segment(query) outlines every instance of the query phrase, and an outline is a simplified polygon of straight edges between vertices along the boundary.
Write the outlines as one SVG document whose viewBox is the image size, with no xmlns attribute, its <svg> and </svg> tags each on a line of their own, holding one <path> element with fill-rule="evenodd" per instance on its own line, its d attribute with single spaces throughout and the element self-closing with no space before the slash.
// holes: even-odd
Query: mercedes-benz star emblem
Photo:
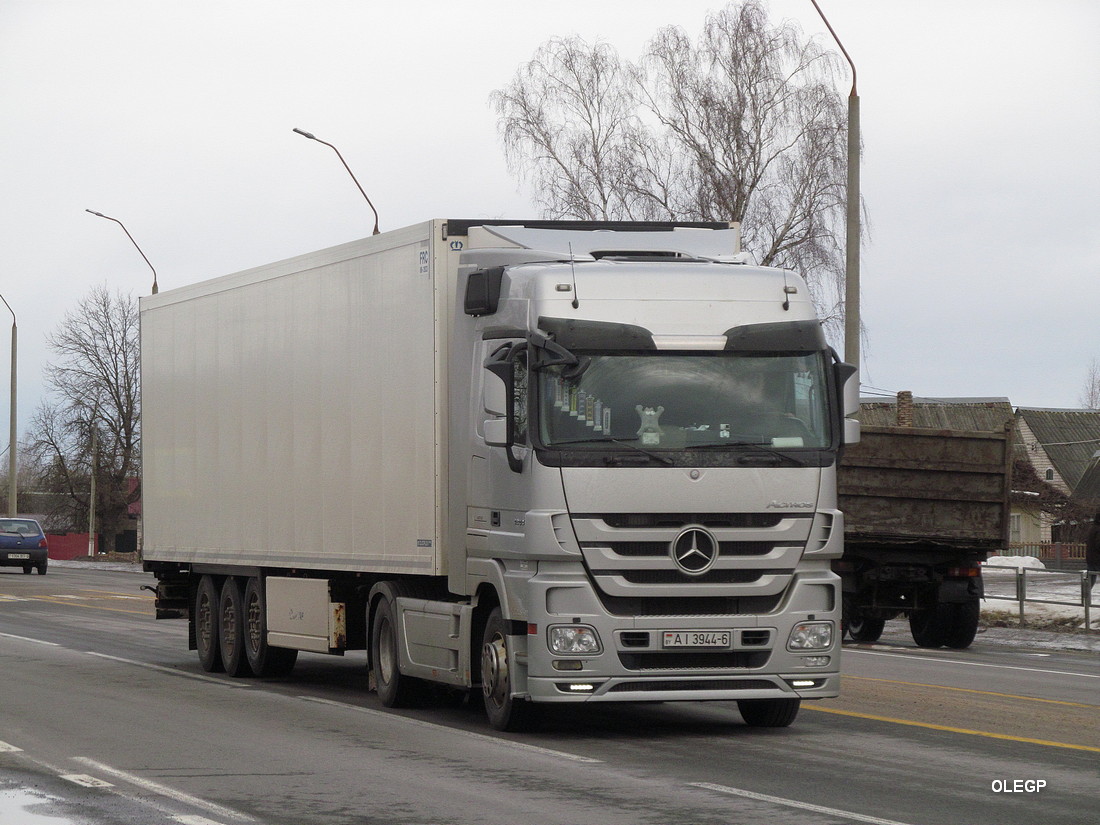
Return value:
<svg viewBox="0 0 1100 825">
<path fill-rule="evenodd" d="M 694 576 L 702 575 L 708 571 L 717 559 L 719 546 L 714 536 L 707 530 L 697 527 L 689 527 L 682 531 L 670 545 L 670 556 L 683 573 Z"/>
</svg>

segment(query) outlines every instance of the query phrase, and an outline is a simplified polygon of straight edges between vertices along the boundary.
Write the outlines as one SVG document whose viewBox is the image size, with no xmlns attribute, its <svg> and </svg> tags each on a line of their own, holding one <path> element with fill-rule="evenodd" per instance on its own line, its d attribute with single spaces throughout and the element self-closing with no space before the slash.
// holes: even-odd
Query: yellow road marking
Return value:
<svg viewBox="0 0 1100 825">
<path fill-rule="evenodd" d="M 127 610 L 116 608 L 106 607 L 94 604 L 87 604 L 71 598 L 48 597 L 42 596 L 27 596 L 22 598 L 29 601 L 42 601 L 57 604 L 111 612 L 117 612 L 135 615 L 150 615 L 152 611 L 143 611 Z"/>
<path fill-rule="evenodd" d="M 930 688 L 970 693 L 1035 702 L 1046 703 L 1074 707 L 1100 709 L 1098 705 L 1079 703 L 1057 700 L 980 690 L 912 682 L 846 675 L 842 675 L 842 680 L 854 680 Z"/>
<path fill-rule="evenodd" d="M 856 712 L 817 706 L 805 706 L 808 710 L 871 720 L 948 732 L 1054 747 L 1079 750 L 1100 753 L 1100 747 L 1057 742 L 954 727 Z"/>
</svg>

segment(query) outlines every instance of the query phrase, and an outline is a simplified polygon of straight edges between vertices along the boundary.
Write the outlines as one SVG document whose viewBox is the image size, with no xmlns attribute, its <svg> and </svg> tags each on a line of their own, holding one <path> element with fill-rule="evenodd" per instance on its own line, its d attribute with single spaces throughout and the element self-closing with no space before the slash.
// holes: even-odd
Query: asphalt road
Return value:
<svg viewBox="0 0 1100 825">
<path fill-rule="evenodd" d="M 1021 649 L 979 641 L 968 651 L 925 651 L 898 635 L 883 644 L 846 647 L 841 698 L 807 704 L 791 729 L 767 730 L 746 727 L 732 703 L 595 706 L 544 715 L 536 732 L 519 736 L 490 730 L 475 705 L 386 711 L 368 691 L 362 654 L 338 658 L 303 654 L 292 677 L 265 681 L 206 675 L 186 647 L 186 623 L 152 620 L 152 595 L 138 588 L 152 579 L 139 573 L 53 567 L 45 577 L 0 569 L 0 822 L 13 825 L 120 825 L 127 823 L 314 825 L 393 823 L 720 825 L 879 823 L 883 825 L 1077 825 L 1098 819 L 1100 791 L 1100 657 L 1095 652 Z"/>
</svg>

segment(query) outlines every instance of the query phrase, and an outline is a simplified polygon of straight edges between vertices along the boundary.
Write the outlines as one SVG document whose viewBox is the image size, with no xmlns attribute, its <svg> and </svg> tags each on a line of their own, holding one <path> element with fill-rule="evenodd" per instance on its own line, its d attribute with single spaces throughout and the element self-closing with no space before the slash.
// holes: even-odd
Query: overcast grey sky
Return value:
<svg viewBox="0 0 1100 825">
<path fill-rule="evenodd" d="M 147 295 L 151 272 L 117 225 L 85 213 L 87 207 L 121 219 L 156 268 L 163 290 L 362 237 L 372 229 L 371 213 L 332 151 L 292 133 L 297 126 L 337 145 L 378 208 L 384 230 L 435 217 L 532 217 L 537 213 L 505 166 L 488 97 L 550 36 L 573 34 L 609 42 L 633 60 L 660 26 L 676 23 L 694 36 L 717 0 L 564 0 L 543 4 L 480 0 L 244 2 L 240 0 L 0 0 L 0 99 L 6 119 L 0 142 L 0 291 L 19 315 L 20 436 L 43 395 L 44 337 L 95 284 Z M 1100 49 L 1100 3 L 1083 0 L 820 0 L 858 67 L 864 144 L 863 190 L 872 223 L 863 256 L 864 384 L 891 392 L 906 389 L 925 397 L 998 396 L 1022 406 L 1077 407 L 1091 358 L 1100 358 Z M 827 36 L 810 0 L 771 0 L 772 19 L 795 18 L 807 33 Z M 0 314 L 0 365 L 7 359 L 7 314 Z"/>
</svg>

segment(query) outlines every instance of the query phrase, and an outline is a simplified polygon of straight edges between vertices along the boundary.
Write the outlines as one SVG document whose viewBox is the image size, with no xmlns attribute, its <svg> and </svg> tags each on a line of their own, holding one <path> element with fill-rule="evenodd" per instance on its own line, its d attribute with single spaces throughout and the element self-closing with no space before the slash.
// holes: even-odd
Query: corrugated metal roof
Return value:
<svg viewBox="0 0 1100 825">
<path fill-rule="evenodd" d="M 1008 399 L 982 399 L 961 398 L 957 399 L 915 399 L 913 403 L 913 426 L 921 428 L 965 430 L 984 432 L 998 432 L 1003 430 L 1006 424 L 1014 421 L 1014 410 Z M 858 417 L 861 423 L 871 426 L 897 426 L 897 401 L 874 401 L 862 400 Z"/>
<path fill-rule="evenodd" d="M 1100 450 L 1091 459 L 1074 491 L 1074 498 L 1086 505 L 1100 507 Z"/>
<path fill-rule="evenodd" d="M 1072 491 L 1076 491 L 1094 455 L 1100 448 L 1100 410 L 1077 410 L 1018 408 L 1017 415 L 1024 419 L 1062 478 Z"/>
</svg>

